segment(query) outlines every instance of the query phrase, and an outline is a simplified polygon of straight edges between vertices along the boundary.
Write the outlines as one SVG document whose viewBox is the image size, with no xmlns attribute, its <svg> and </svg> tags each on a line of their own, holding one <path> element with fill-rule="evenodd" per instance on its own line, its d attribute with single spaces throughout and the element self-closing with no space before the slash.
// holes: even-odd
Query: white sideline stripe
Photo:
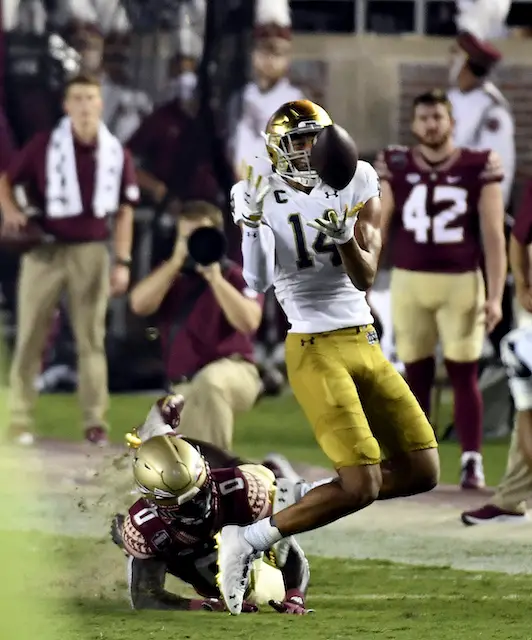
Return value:
<svg viewBox="0 0 532 640">
<path fill-rule="evenodd" d="M 471 594 L 458 595 L 430 594 L 404 594 L 400 593 L 382 594 L 363 594 L 343 595 L 321 594 L 310 591 L 309 596 L 309 600 L 350 601 L 368 601 L 377 600 L 381 601 L 394 600 L 414 600 L 465 601 L 477 600 L 486 601 L 532 601 L 532 594 L 509 594 L 497 596 L 485 596 L 476 597 Z"/>
</svg>

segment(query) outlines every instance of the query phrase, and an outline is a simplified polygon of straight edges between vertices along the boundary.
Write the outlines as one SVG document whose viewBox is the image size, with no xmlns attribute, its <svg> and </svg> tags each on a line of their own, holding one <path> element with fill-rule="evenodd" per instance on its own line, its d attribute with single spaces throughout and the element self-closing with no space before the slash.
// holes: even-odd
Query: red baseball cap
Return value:
<svg viewBox="0 0 532 640">
<path fill-rule="evenodd" d="M 469 61 L 483 68 L 488 72 L 502 59 L 502 54 L 499 50 L 489 43 L 480 39 L 468 32 L 463 31 L 457 35 L 457 43 L 462 50 L 466 53 Z"/>
</svg>

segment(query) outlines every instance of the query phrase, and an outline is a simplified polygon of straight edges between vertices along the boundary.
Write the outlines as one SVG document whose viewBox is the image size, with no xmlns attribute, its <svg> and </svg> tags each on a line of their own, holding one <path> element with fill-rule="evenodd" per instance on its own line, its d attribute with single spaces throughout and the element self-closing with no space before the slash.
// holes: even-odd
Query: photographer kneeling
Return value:
<svg viewBox="0 0 532 640">
<path fill-rule="evenodd" d="M 247 287 L 240 266 L 224 258 L 225 248 L 222 212 L 216 207 L 204 201 L 191 201 L 183 206 L 177 222 L 177 238 L 172 256 L 133 288 L 129 299 L 133 312 L 141 316 L 156 315 L 167 376 L 174 391 L 186 397 L 186 404 L 181 418 L 180 433 L 212 443 L 226 450 L 231 449 L 235 413 L 251 409 L 261 390 L 261 379 L 254 363 L 252 336 L 261 324 L 263 297 Z"/>
</svg>

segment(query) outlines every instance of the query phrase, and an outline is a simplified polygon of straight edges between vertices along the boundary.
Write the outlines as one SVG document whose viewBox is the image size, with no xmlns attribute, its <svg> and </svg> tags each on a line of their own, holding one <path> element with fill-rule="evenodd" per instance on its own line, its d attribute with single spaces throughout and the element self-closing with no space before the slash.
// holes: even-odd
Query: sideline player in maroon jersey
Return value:
<svg viewBox="0 0 532 640">
<path fill-rule="evenodd" d="M 435 349 L 440 339 L 447 371 L 454 393 L 454 420 L 462 448 L 461 487 L 475 489 L 484 486 L 481 451 L 482 433 L 482 400 L 478 384 L 478 364 L 486 330 L 489 334 L 502 319 L 501 303 L 506 274 L 506 259 L 504 229 L 504 207 L 501 186 L 503 172 L 499 157 L 493 152 L 459 148 L 454 145 L 452 108 L 445 93 L 435 90 L 415 97 L 413 108 L 412 132 L 419 142 L 414 148 L 390 147 L 380 154 L 377 166 L 382 186 L 382 223 L 383 241 L 389 240 L 393 267 L 391 284 L 392 310 L 398 356 L 405 364 L 407 381 L 425 412 L 430 416 L 430 397 L 435 375 Z M 485 262 L 486 285 L 480 268 Z"/>
<path fill-rule="evenodd" d="M 128 557 L 128 581 L 131 604 L 135 609 L 226 610 L 216 583 L 217 561 L 214 535 L 225 524 L 248 524 L 270 515 L 296 498 L 294 482 L 275 478 L 274 472 L 262 465 L 247 463 L 210 445 L 175 435 L 183 405 L 181 396 L 168 396 L 158 401 L 148 416 L 152 416 L 149 437 L 139 444 L 128 441 L 136 447 L 133 465 L 135 481 L 144 497 L 133 504 L 126 516 L 116 514 L 111 527 L 111 535 L 114 542 L 124 549 Z M 279 612 L 300 615 L 308 613 L 304 601 L 309 575 L 308 562 L 296 541 L 292 538 L 274 546 L 267 556 L 267 560 L 257 559 L 254 564 L 254 579 L 249 601 L 243 609 L 247 612 L 256 612 L 255 602 L 267 602 Z M 195 599 L 183 598 L 165 590 L 164 585 L 167 572 L 193 587 L 201 598 Z M 164 435 L 152 435 L 158 414 L 159 433 L 166 431 Z M 226 468 L 212 468 L 206 458 L 218 465 L 226 465 Z M 146 434 L 142 427 L 137 432 Z M 194 444 L 201 448 L 203 456 Z"/>
</svg>

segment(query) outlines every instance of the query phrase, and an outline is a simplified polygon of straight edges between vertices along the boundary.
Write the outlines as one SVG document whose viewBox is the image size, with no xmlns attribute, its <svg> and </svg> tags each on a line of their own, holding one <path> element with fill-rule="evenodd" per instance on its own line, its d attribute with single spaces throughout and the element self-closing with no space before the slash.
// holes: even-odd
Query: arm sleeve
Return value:
<svg viewBox="0 0 532 640">
<path fill-rule="evenodd" d="M 264 302 L 264 295 L 249 287 L 240 268 L 235 268 L 229 272 L 227 279 L 244 297 L 256 301 L 262 309 Z"/>
<path fill-rule="evenodd" d="M 164 589 L 166 574 L 166 563 L 160 559 L 152 558 L 143 560 L 130 556 L 127 560 L 127 571 L 128 585 L 131 607 L 135 609 L 178 610 L 189 610 L 191 600 L 176 595 Z"/>
<path fill-rule="evenodd" d="M 249 288 L 257 292 L 265 292 L 273 283 L 275 267 L 275 238 L 272 229 L 265 224 L 261 224 L 258 228 L 249 228 L 243 225 L 242 233 L 243 277 Z M 245 184 L 242 180 L 231 189 L 231 206 L 233 219 L 236 224 L 240 223 L 247 208 L 245 200 Z"/>
<path fill-rule="evenodd" d="M 242 235 L 243 276 L 249 287 L 255 291 L 265 293 L 273 283 L 275 268 L 275 239 L 273 231 L 266 224 L 262 224 L 256 229 L 243 227 Z"/>
<path fill-rule="evenodd" d="M 476 148 L 493 150 L 500 157 L 504 173 L 504 177 L 502 181 L 502 186 L 504 202 L 507 207 L 510 201 L 515 172 L 515 151 L 514 122 L 511 113 L 503 107 L 497 106 L 491 109 L 486 116 L 483 125 Z"/>
</svg>

